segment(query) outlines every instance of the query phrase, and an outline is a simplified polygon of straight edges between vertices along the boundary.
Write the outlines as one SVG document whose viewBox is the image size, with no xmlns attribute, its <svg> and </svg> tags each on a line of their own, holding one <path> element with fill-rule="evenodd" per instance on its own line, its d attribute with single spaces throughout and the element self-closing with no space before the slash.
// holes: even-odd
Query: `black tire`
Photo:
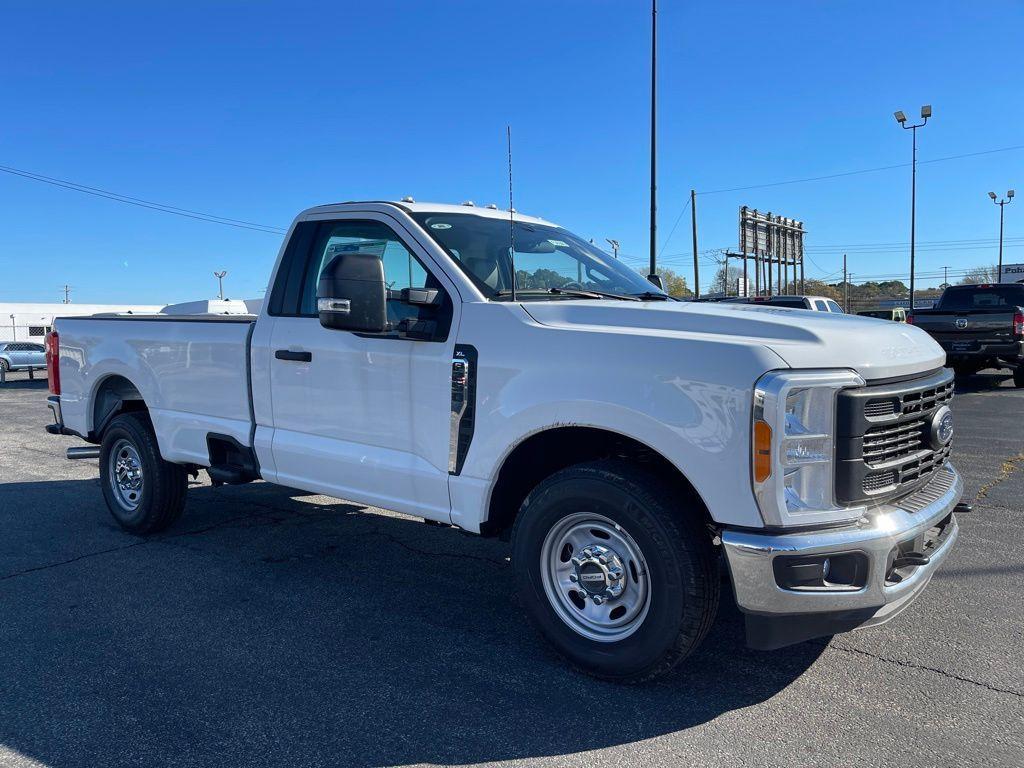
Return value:
<svg viewBox="0 0 1024 768">
<path fill-rule="evenodd" d="M 512 557 L 517 594 L 531 621 L 561 655 L 580 670 L 600 678 L 625 683 L 639 683 L 667 673 L 700 645 L 716 617 L 721 587 L 716 553 L 697 509 L 680 502 L 679 491 L 646 470 L 620 459 L 574 465 L 545 479 L 528 495 L 516 520 L 512 535 Z M 544 542 L 549 531 L 579 512 L 595 513 L 619 525 L 638 547 L 647 566 L 649 607 L 630 635 L 613 641 L 589 639 L 563 619 L 544 589 Z"/>
<path fill-rule="evenodd" d="M 5 359 L 0 359 L 0 370 L 7 372 L 11 370 L 9 362 Z"/>
<path fill-rule="evenodd" d="M 1015 387 L 1020 388 L 1024 388 L 1024 366 L 1020 365 L 1014 369 L 1013 375 L 1013 379 Z"/>
<path fill-rule="evenodd" d="M 101 485 L 106 503 L 113 517 L 122 528 L 132 533 L 142 535 L 155 533 L 164 530 L 179 518 L 184 508 L 187 485 L 187 473 L 184 467 L 166 461 L 161 457 L 155 435 L 147 415 L 135 411 L 116 416 L 103 433 L 99 460 Z M 141 487 L 133 500 L 134 508 L 129 510 L 118 497 L 124 493 L 116 490 L 116 471 L 113 466 L 118 458 L 110 459 L 116 445 L 126 459 L 133 448 L 142 474 Z"/>
<path fill-rule="evenodd" d="M 960 379 L 966 379 L 977 373 L 979 369 L 973 366 L 967 365 L 955 365 L 953 368 L 955 378 Z"/>
</svg>

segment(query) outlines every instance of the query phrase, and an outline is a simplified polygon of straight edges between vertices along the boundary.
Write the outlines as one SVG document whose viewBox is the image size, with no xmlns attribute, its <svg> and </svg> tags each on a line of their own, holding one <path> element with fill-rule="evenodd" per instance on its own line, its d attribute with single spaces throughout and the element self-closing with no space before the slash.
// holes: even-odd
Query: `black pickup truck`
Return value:
<svg viewBox="0 0 1024 768">
<path fill-rule="evenodd" d="M 1014 382 L 1017 387 L 1024 387 L 1024 284 L 975 284 L 949 287 L 944 291 L 935 307 L 929 310 L 916 309 L 907 317 L 907 322 L 923 329 L 939 342 L 947 354 L 947 363 L 961 376 L 970 375 L 984 368 L 1011 368 L 1014 373 Z"/>
</svg>

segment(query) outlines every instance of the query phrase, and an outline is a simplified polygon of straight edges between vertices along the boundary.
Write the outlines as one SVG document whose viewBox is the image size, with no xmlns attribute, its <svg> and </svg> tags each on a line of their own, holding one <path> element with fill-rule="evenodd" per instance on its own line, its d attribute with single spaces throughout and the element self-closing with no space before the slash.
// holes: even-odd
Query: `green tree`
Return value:
<svg viewBox="0 0 1024 768">
<path fill-rule="evenodd" d="M 688 286 L 686 278 L 670 269 L 664 268 L 658 268 L 657 273 L 662 279 L 665 291 L 670 295 L 679 298 L 687 298 L 693 296 L 693 292 Z"/>
<path fill-rule="evenodd" d="M 693 296 L 693 292 L 688 286 L 686 278 L 672 270 L 662 267 L 658 267 L 656 272 L 662 279 L 665 291 L 670 295 L 679 298 L 688 298 Z M 637 271 L 646 278 L 647 274 L 647 268 L 637 268 Z"/>
</svg>

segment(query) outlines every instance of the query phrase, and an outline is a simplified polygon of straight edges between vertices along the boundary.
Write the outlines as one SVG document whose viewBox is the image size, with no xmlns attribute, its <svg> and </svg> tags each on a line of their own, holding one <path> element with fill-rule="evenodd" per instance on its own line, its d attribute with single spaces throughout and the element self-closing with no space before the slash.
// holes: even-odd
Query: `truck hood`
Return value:
<svg viewBox="0 0 1024 768">
<path fill-rule="evenodd" d="M 945 364 L 945 352 L 927 333 L 915 327 L 886 320 L 781 307 L 739 304 L 654 301 L 650 302 L 631 302 L 608 300 L 553 300 L 541 302 L 526 302 L 522 306 L 538 323 L 548 326 L 653 335 L 675 335 L 734 343 L 759 344 L 769 348 L 793 368 L 848 368 L 856 370 L 866 380 L 886 379 L 930 371 Z"/>
</svg>

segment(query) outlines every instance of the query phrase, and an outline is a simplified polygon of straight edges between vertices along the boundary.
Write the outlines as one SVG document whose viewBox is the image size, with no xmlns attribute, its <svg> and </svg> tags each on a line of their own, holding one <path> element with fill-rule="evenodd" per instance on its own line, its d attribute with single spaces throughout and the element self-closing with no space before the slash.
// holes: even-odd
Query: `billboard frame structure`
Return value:
<svg viewBox="0 0 1024 768">
<path fill-rule="evenodd" d="M 744 284 L 749 290 L 748 263 L 753 260 L 755 296 L 783 294 L 793 292 L 799 287 L 798 293 L 804 293 L 804 248 L 803 237 L 806 231 L 803 222 L 745 206 L 739 208 L 739 252 L 726 257 L 742 258 Z"/>
</svg>

